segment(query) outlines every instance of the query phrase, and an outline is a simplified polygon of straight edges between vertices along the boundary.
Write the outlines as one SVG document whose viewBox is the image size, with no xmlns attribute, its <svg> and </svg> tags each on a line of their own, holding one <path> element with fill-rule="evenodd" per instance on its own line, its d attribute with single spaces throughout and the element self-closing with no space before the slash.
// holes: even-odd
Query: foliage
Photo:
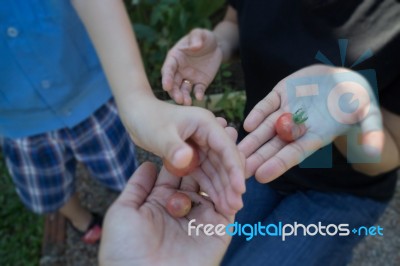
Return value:
<svg viewBox="0 0 400 266">
<path fill-rule="evenodd" d="M 241 84 L 241 77 L 237 77 L 233 72 L 234 68 L 233 65 L 223 63 L 213 82 L 210 89 L 217 93 L 222 93 L 222 97 L 218 100 L 214 106 L 211 106 L 212 104 L 210 97 L 207 94 L 205 100 L 206 102 L 205 107 L 212 110 L 217 113 L 218 116 L 222 116 L 226 118 L 230 122 L 236 123 L 240 123 L 243 119 L 243 114 L 245 106 L 246 101 L 246 97 L 243 88 L 243 84 Z"/>
<path fill-rule="evenodd" d="M 194 28 L 212 28 L 213 24 L 221 20 L 225 10 L 225 0 L 204 0 L 200 1 L 192 0 L 125 0 L 129 15 L 132 21 L 142 54 L 145 55 L 143 59 L 152 86 L 157 96 L 160 96 L 161 90 L 160 86 L 161 82 L 161 77 L 160 70 L 163 62 L 168 51 L 178 40 L 189 32 Z"/>
<path fill-rule="evenodd" d="M 223 94 L 221 99 L 217 102 L 216 107 L 217 108 L 223 110 L 224 115 L 227 120 L 233 122 L 239 122 L 243 120 L 243 114 L 245 106 L 246 99 L 245 96 L 244 91 L 241 91 L 235 92 L 231 90 L 227 89 Z"/>
<path fill-rule="evenodd" d="M 35 214 L 29 212 L 21 203 L 15 191 L 14 186 L 8 174 L 0 153 L 0 218 L 0 265 L 4 266 L 13 265 L 38 265 L 41 253 L 41 245 L 43 229 L 43 219 Z"/>
<path fill-rule="evenodd" d="M 169 99 L 169 97 L 161 88 L 161 67 L 168 51 L 178 40 L 189 32 L 194 28 L 206 28 L 211 29 L 215 24 L 221 20 L 225 12 L 226 0 L 204 0 L 200 1 L 192 0 L 124 0 L 135 31 L 136 36 L 142 53 L 144 62 L 151 85 L 156 96 L 162 99 Z M 222 109 L 225 117 L 231 121 L 242 121 L 245 102 L 244 92 L 241 92 L 228 97 L 232 91 L 237 91 L 243 88 L 238 88 L 237 79 L 232 72 L 232 66 L 229 64 L 223 64 L 215 79 L 208 89 L 206 93 L 224 93 L 222 99 L 218 102 L 216 107 Z"/>
</svg>

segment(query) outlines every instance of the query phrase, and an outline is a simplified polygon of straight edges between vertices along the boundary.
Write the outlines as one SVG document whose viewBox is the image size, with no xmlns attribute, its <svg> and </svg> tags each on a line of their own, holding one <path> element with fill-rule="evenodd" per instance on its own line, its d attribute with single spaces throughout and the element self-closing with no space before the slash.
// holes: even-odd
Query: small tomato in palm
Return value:
<svg viewBox="0 0 400 266">
<path fill-rule="evenodd" d="M 167 202 L 166 207 L 167 210 L 170 215 L 175 218 L 180 218 L 186 216 L 190 211 L 192 206 L 192 202 L 188 195 L 185 194 L 180 192 L 176 192 L 170 196 Z"/>
<path fill-rule="evenodd" d="M 280 139 L 287 142 L 291 142 L 299 138 L 304 135 L 307 129 L 304 123 L 308 118 L 305 111 L 301 108 L 294 113 L 295 114 L 289 113 L 283 113 L 277 120 L 275 124 L 275 128 L 276 132 Z"/>
</svg>

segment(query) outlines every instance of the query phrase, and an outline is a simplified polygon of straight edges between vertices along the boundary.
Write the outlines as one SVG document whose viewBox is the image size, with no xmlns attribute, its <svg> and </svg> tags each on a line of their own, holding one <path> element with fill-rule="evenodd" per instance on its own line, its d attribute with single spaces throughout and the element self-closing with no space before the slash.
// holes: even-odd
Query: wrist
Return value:
<svg viewBox="0 0 400 266">
<path fill-rule="evenodd" d="M 144 118 L 142 117 L 147 117 L 148 113 L 156 104 L 159 101 L 150 90 L 139 90 L 131 89 L 125 91 L 127 92 L 119 95 L 113 95 L 118 109 L 119 115 L 124 125 L 131 134 L 132 135 L 136 135 L 135 132 L 137 128 L 136 122 Z"/>
<path fill-rule="evenodd" d="M 130 109 L 134 106 L 140 105 L 143 101 L 144 102 L 151 100 L 157 100 L 149 84 L 134 84 L 131 86 L 127 86 L 122 89 L 112 89 L 113 95 L 116 101 L 119 108 L 124 109 Z"/>
<path fill-rule="evenodd" d="M 230 61 L 232 56 L 232 52 L 230 48 L 228 43 L 224 40 L 222 39 L 218 39 L 218 36 L 217 39 L 217 48 L 221 53 L 221 62 L 219 63 L 225 63 Z"/>
<path fill-rule="evenodd" d="M 231 60 L 238 49 L 238 41 L 237 25 L 235 26 L 232 22 L 226 21 L 222 22 L 216 26 L 213 32 L 216 38 L 218 47 L 221 50 L 222 54 L 222 62 L 227 62 Z"/>
</svg>

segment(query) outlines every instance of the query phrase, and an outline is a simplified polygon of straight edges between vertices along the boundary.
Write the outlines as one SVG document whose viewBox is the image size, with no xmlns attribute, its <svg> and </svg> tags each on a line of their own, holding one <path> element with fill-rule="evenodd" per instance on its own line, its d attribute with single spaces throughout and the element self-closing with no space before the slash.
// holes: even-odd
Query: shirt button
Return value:
<svg viewBox="0 0 400 266">
<path fill-rule="evenodd" d="M 7 30 L 7 35 L 10 37 L 14 38 L 18 36 L 19 32 L 15 27 L 9 27 Z"/>
<path fill-rule="evenodd" d="M 41 83 L 41 85 L 43 89 L 47 89 L 51 87 L 51 82 L 48 80 L 42 80 Z"/>
</svg>

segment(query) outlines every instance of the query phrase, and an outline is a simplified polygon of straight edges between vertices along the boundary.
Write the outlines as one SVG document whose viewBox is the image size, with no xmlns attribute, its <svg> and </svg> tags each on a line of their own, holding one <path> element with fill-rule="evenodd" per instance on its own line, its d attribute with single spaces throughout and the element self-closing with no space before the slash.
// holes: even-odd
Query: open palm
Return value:
<svg viewBox="0 0 400 266">
<path fill-rule="evenodd" d="M 165 206 L 169 197 L 179 189 L 180 179 L 171 175 L 166 170 L 162 169 L 158 177 L 154 165 L 145 162 L 136 172 L 129 182 L 125 190 L 108 211 L 106 216 L 99 258 L 101 263 L 107 265 L 216 265 L 222 257 L 230 241 L 230 237 L 226 235 L 222 236 L 206 236 L 201 230 L 198 236 L 194 236 L 195 230 L 189 237 L 188 230 L 188 220 L 196 219 L 195 224 L 227 224 L 233 221 L 233 216 L 225 216 L 215 211 L 212 203 L 197 193 L 191 192 L 185 192 L 194 202 L 191 212 L 184 218 L 173 218 L 167 212 Z"/>
<path fill-rule="evenodd" d="M 300 70 L 281 81 L 265 98 L 256 105 L 245 120 L 244 127 L 250 134 L 240 142 L 239 149 L 246 155 L 246 176 L 255 175 L 260 182 L 268 182 L 276 178 L 320 148 L 332 142 L 336 137 L 358 127 L 361 135 L 361 143 L 366 152 L 379 153 L 383 146 L 383 134 L 381 122 L 381 115 L 370 87 L 367 83 L 363 83 L 363 79 L 359 74 L 345 69 L 316 65 Z M 274 126 L 279 116 L 286 112 L 294 112 L 301 108 L 306 111 L 308 118 L 306 122 L 307 131 L 303 136 L 292 142 L 288 143 L 281 140 L 276 134 Z M 306 78 L 311 84 L 316 80 L 322 85 L 317 92 L 314 86 L 302 86 L 303 92 L 297 91 L 295 97 L 290 97 L 288 86 L 288 81 L 294 78 Z M 356 96 L 359 104 L 354 112 L 344 112 L 337 108 L 339 101 L 347 90 Z M 337 74 L 344 75 L 350 80 L 356 80 L 360 82 L 341 82 L 335 79 Z M 338 82 L 333 88 L 323 85 L 332 79 Z M 302 97 L 302 93 L 311 96 L 322 94 L 324 97 Z"/>
<path fill-rule="evenodd" d="M 195 29 L 174 45 L 168 53 L 162 68 L 162 83 L 163 87 L 178 104 L 191 105 L 192 103 L 190 94 L 193 90 L 195 96 L 198 100 L 202 99 L 205 91 L 214 78 L 219 68 L 222 61 L 222 52 L 212 31 L 200 29 Z"/>
</svg>

